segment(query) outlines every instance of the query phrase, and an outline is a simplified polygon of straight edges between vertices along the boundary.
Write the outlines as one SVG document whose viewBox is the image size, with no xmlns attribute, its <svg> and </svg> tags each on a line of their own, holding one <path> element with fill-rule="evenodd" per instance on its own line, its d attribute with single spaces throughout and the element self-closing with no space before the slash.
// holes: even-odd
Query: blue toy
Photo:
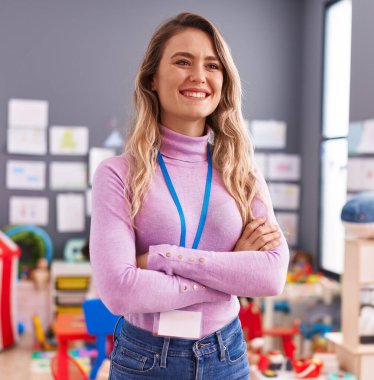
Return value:
<svg viewBox="0 0 374 380">
<path fill-rule="evenodd" d="M 355 194 L 351 199 L 347 201 L 342 210 L 341 215 L 341 219 L 346 229 L 348 237 L 361 238 L 374 238 L 374 190 Z"/>
<path fill-rule="evenodd" d="M 66 261 L 71 262 L 80 262 L 85 261 L 85 257 L 82 253 L 82 249 L 83 247 L 86 243 L 86 239 L 82 238 L 76 238 L 72 239 L 69 239 L 66 243 L 64 247 L 64 257 Z"/>
</svg>

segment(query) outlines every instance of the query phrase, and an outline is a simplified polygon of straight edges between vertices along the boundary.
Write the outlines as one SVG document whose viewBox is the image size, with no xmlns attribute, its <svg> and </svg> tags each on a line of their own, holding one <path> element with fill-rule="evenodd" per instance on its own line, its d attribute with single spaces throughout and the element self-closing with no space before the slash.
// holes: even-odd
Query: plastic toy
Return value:
<svg viewBox="0 0 374 380">
<path fill-rule="evenodd" d="M 66 243 L 64 247 L 64 257 L 66 261 L 71 262 L 81 262 L 85 260 L 85 258 L 83 254 L 82 253 L 82 249 L 86 243 L 86 239 L 81 238 L 83 239 L 69 239 Z"/>
<path fill-rule="evenodd" d="M 278 377 L 277 373 L 274 371 L 270 369 L 266 370 L 261 372 L 264 377 L 269 378 L 274 378 Z"/>
<path fill-rule="evenodd" d="M 296 250 L 291 260 L 288 274 L 287 275 L 287 282 L 294 283 L 314 283 L 318 281 L 322 275 L 318 273 L 317 274 L 313 273 L 313 262 L 312 255 L 308 252 L 301 250 Z"/>
<path fill-rule="evenodd" d="M 41 289 L 45 288 L 48 284 L 49 277 L 48 262 L 46 259 L 42 258 L 38 260 L 36 267 L 31 273 L 31 277 L 34 282 L 36 289 Z"/>
<path fill-rule="evenodd" d="M 64 380 L 68 379 L 85 380 L 89 380 L 85 373 L 81 366 L 79 365 L 75 359 L 68 355 L 60 354 L 56 354 L 51 360 L 51 367 L 52 373 L 54 380 Z M 66 373 L 60 370 L 61 367 L 67 369 Z"/>
<path fill-rule="evenodd" d="M 245 336 L 252 346 L 252 340 L 263 336 L 264 335 L 276 336 L 281 338 L 283 351 L 285 356 L 290 359 L 293 359 L 295 347 L 293 340 L 294 335 L 299 334 L 299 321 L 295 321 L 293 326 L 289 327 L 274 327 L 262 330 L 261 313 L 261 309 L 254 301 L 248 302 L 246 299 L 240 298 L 241 306 L 239 313 L 239 316 Z M 261 348 L 257 345 L 254 349 L 255 355 L 260 355 L 262 346 Z"/>
<path fill-rule="evenodd" d="M 40 319 L 38 315 L 34 315 L 32 318 L 33 322 L 35 338 L 38 345 L 42 350 L 55 350 L 57 346 L 56 342 L 52 340 L 48 340 L 45 335 Z"/>
<path fill-rule="evenodd" d="M 50 265 L 53 253 L 53 248 L 52 241 L 48 234 L 42 228 L 31 225 L 18 225 L 16 226 L 8 226 L 4 228 L 5 234 L 9 237 L 15 242 L 20 244 L 24 243 L 30 245 L 32 249 L 32 267 L 35 267 L 38 259 L 44 257 L 45 257 Z"/>
<path fill-rule="evenodd" d="M 46 260 L 47 268 L 52 259 L 53 251 L 52 241 L 48 234 L 42 228 L 31 225 L 19 225 L 17 226 L 8 226 L 4 228 L 4 233 L 14 242 L 20 245 L 21 249 L 27 247 L 31 254 L 31 258 L 25 261 L 25 259 L 21 257 L 18 269 L 18 279 L 29 279 L 32 275 L 33 270 L 37 268 L 39 260 L 42 259 Z M 36 275 L 39 279 L 42 276 Z M 36 286 L 38 286 L 39 282 L 36 282 Z M 40 265 L 44 267 L 46 265 L 42 264 Z"/>
<path fill-rule="evenodd" d="M 320 374 L 321 369 L 323 365 L 321 361 L 317 359 L 297 359 L 292 362 L 292 363 L 294 371 L 297 373 L 297 378 L 301 378 L 305 379 L 310 378 L 317 378 Z"/>
<path fill-rule="evenodd" d="M 270 365 L 270 362 L 269 358 L 263 355 L 260 356 L 260 357 L 257 365 L 259 370 L 262 371 L 264 371 L 268 369 Z"/>
<path fill-rule="evenodd" d="M 275 351 L 270 351 L 268 355 L 270 362 L 269 369 L 274 370 L 280 370 L 284 361 L 284 358 L 280 351 L 274 350 Z"/>
</svg>

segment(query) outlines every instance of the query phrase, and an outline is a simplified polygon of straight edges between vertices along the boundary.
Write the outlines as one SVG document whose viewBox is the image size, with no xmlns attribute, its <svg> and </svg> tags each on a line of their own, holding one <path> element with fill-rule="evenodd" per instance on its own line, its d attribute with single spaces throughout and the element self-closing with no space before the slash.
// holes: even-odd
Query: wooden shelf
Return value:
<svg viewBox="0 0 374 380">
<path fill-rule="evenodd" d="M 358 355 L 367 354 L 374 354 L 374 344 L 361 344 L 356 347 L 353 347 L 343 343 L 343 334 L 339 332 L 332 332 L 334 333 L 329 333 L 325 334 L 326 339 L 335 344 L 343 347 L 347 350 L 353 354 L 360 354 Z"/>
<path fill-rule="evenodd" d="M 362 239 L 347 239 L 345 245 L 344 268 L 344 272 L 342 276 L 342 333 L 332 333 L 326 334 L 326 338 L 333 344 L 338 357 L 339 362 L 343 370 L 353 373 L 361 380 L 372 380 L 374 371 L 374 344 L 360 344 L 360 323 L 361 301 L 360 293 L 362 288 L 366 286 L 374 285 L 374 240 Z"/>
</svg>

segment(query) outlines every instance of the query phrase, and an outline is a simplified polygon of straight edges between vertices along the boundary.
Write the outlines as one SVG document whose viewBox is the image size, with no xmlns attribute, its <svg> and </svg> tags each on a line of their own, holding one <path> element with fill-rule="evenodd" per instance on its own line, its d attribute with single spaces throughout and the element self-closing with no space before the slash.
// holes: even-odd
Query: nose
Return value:
<svg viewBox="0 0 374 380">
<path fill-rule="evenodd" d="M 200 66 L 201 65 L 196 65 L 192 70 L 190 76 L 190 78 L 191 82 L 198 83 L 204 83 L 206 82 L 205 73 L 204 67 Z"/>
</svg>

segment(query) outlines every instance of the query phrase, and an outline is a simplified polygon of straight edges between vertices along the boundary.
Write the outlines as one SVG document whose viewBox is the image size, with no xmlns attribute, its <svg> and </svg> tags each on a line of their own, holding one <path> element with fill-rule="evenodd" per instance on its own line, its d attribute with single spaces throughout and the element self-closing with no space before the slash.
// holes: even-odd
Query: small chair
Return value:
<svg viewBox="0 0 374 380">
<path fill-rule="evenodd" d="M 53 356 L 51 360 L 51 369 L 54 380 L 89 380 L 82 368 L 71 356 L 63 354 L 58 354 Z"/>
<path fill-rule="evenodd" d="M 98 354 L 96 362 L 92 368 L 90 374 L 90 379 L 94 380 L 103 361 L 107 357 L 106 350 L 106 337 L 112 334 L 114 330 L 118 317 L 110 312 L 100 299 L 97 298 L 93 299 L 88 299 L 83 302 L 83 308 L 87 330 L 89 334 L 96 336 L 96 343 Z"/>
</svg>

